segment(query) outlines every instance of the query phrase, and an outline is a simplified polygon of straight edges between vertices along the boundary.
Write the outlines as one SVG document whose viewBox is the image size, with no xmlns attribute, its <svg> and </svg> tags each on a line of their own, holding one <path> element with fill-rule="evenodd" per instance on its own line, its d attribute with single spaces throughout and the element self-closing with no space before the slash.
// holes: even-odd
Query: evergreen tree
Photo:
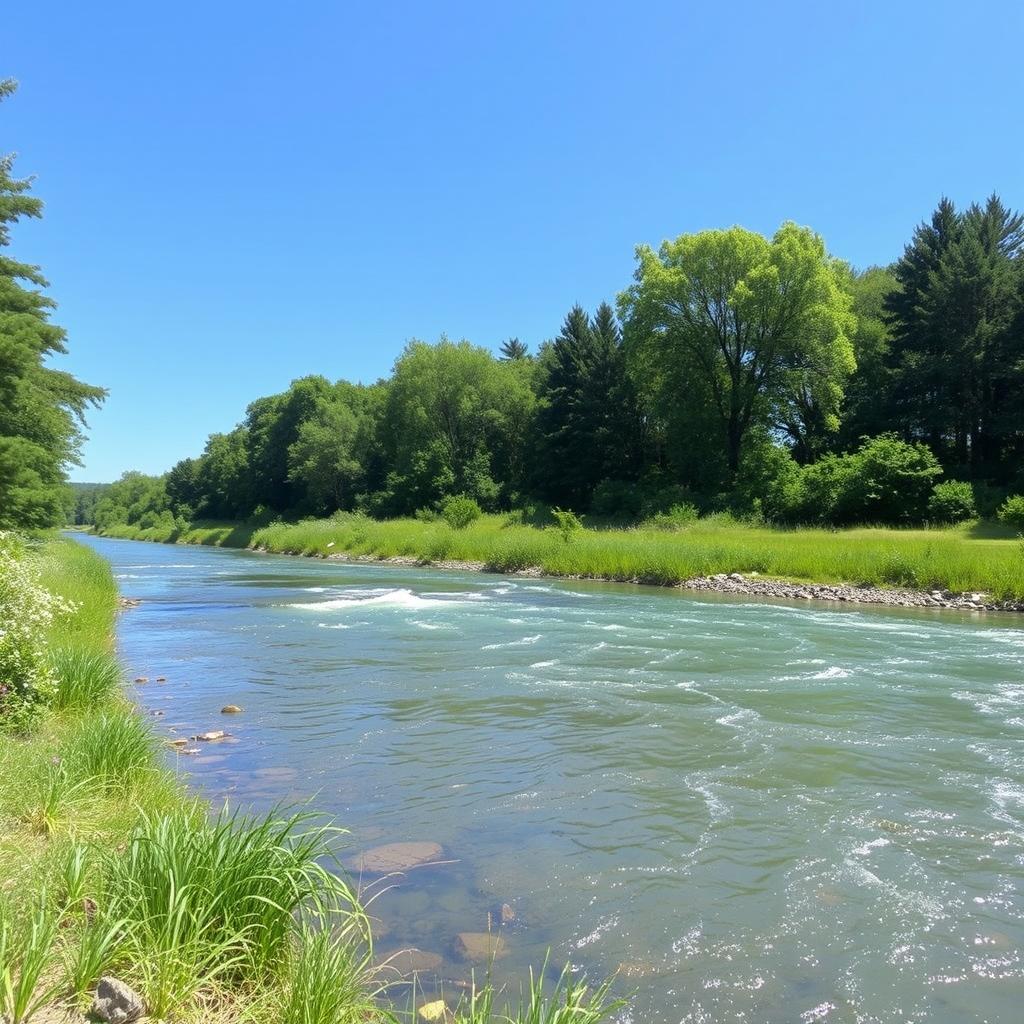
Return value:
<svg viewBox="0 0 1024 1024">
<path fill-rule="evenodd" d="M 77 464 L 86 410 L 100 402 L 106 393 L 46 364 L 50 357 L 66 353 L 64 330 L 49 321 L 54 302 L 40 291 L 48 285 L 38 268 L 0 253 L 0 529 L 12 527 L 38 528 L 58 524 L 65 519 L 65 472 L 70 465 Z M 32 181 L 13 177 L 13 155 L 0 156 L 0 248 L 10 244 L 9 227 L 22 218 L 41 216 L 42 201 L 28 194 Z M 13 93 L 17 85 L 9 80 L 0 82 L 0 101 Z"/>
<path fill-rule="evenodd" d="M 507 361 L 517 361 L 529 358 L 528 351 L 528 346 L 516 337 L 513 337 L 502 343 L 499 350 L 501 359 Z"/>
</svg>

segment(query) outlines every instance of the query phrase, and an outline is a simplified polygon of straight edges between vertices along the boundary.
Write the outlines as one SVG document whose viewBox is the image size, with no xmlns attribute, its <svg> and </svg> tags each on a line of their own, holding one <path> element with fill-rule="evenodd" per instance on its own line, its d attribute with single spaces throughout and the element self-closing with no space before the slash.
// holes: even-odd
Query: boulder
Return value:
<svg viewBox="0 0 1024 1024">
<path fill-rule="evenodd" d="M 221 712 L 223 714 L 238 714 L 243 712 L 243 708 L 234 704 L 229 704 L 222 707 Z"/>
<path fill-rule="evenodd" d="M 124 983 L 113 977 L 102 977 L 98 984 L 91 1010 L 93 1015 L 110 1024 L 130 1024 L 144 1015 L 146 1010 L 145 1004 L 141 996 Z"/>
<path fill-rule="evenodd" d="M 458 934 L 455 940 L 455 951 L 458 957 L 469 962 L 488 962 L 503 956 L 508 952 L 506 942 L 500 935 L 484 932 L 463 932 Z"/>
<path fill-rule="evenodd" d="M 357 874 L 386 874 L 408 870 L 440 859 L 443 855 L 443 847 L 438 843 L 421 841 L 392 843 L 373 848 L 345 861 L 349 870 Z"/>
<path fill-rule="evenodd" d="M 380 967 L 395 971 L 404 976 L 420 973 L 428 973 L 438 970 L 443 962 L 442 956 L 436 953 L 415 948 L 409 948 L 400 950 L 384 957 L 379 962 Z"/>
</svg>

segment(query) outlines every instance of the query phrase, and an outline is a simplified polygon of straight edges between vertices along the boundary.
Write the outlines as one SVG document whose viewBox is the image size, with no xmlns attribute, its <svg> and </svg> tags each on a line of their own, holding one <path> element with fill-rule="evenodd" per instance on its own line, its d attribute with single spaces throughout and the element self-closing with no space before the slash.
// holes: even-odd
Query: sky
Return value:
<svg viewBox="0 0 1024 1024">
<path fill-rule="evenodd" d="M 18 79 L 19 92 L 0 107 L 0 152 L 17 151 L 17 172 L 34 175 L 45 218 L 16 226 L 10 254 L 43 267 L 70 350 L 56 365 L 109 390 L 71 479 L 105 482 L 131 468 L 160 473 L 242 419 L 247 403 L 310 373 L 369 382 L 386 375 L 409 339 L 465 338 L 490 348 L 515 335 L 533 347 L 553 335 L 574 302 L 592 309 L 630 284 L 637 244 L 735 223 L 770 235 L 785 219 L 812 226 L 835 254 L 860 267 L 892 261 L 943 194 L 964 205 L 997 191 L 1011 208 L 1024 207 L 1024 78 L 1019 71 L 1024 7 L 1018 0 L 847 2 L 569 2 L 357 4 L 297 2 L 33 3 L 7 5 L 0 26 L 0 75 Z"/>
</svg>

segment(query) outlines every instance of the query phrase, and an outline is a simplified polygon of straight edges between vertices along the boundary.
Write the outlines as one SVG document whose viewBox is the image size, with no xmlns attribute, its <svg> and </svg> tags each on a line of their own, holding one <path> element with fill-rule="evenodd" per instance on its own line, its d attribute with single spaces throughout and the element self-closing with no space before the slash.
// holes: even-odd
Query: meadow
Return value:
<svg viewBox="0 0 1024 1024">
<path fill-rule="evenodd" d="M 500 573 L 534 569 L 551 576 L 592 578 L 675 586 L 697 576 L 736 572 L 783 580 L 988 593 L 998 600 L 1024 600 L 1024 541 L 1009 528 L 978 522 L 951 527 L 904 529 L 865 527 L 846 529 L 784 528 L 749 524 L 724 516 L 713 516 L 668 529 L 647 525 L 625 527 L 595 522 L 565 538 L 555 527 L 525 524 L 517 515 L 485 515 L 460 530 L 440 520 L 398 519 L 381 521 L 344 513 L 328 518 L 257 526 L 234 523 L 198 523 L 184 531 L 117 526 L 104 532 L 109 537 L 255 548 L 273 552 L 320 556 L 341 553 L 378 558 L 405 557 L 428 563 L 466 560 Z"/>
<path fill-rule="evenodd" d="M 74 603 L 39 638 L 53 667 L 56 685 L 40 718 L 20 733 L 0 733 L 0 1019 L 22 1024 L 34 1018 L 79 1020 L 101 975 L 111 973 L 141 992 L 152 1020 L 315 1024 L 379 1024 L 423 1017 L 423 995 L 403 988 L 393 1001 L 387 987 L 394 975 L 375 962 L 370 921 L 359 895 L 336 865 L 343 832 L 303 809 L 255 817 L 226 808 L 216 811 L 189 795 L 161 749 L 162 742 L 125 696 L 122 669 L 113 653 L 117 589 L 104 559 L 70 540 L 51 538 L 27 553 L 46 589 Z M 531 977 L 518 993 L 497 993 L 485 983 L 454 1001 L 433 1018 L 451 1023 L 596 1024 L 617 1009 L 605 986 L 595 989 L 566 976 L 549 985 Z"/>
</svg>

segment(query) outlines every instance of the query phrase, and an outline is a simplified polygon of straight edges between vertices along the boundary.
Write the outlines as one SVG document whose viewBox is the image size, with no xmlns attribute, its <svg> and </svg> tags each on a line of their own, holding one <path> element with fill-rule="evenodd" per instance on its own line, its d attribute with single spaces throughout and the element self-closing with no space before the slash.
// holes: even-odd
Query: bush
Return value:
<svg viewBox="0 0 1024 1024">
<path fill-rule="evenodd" d="M 74 610 L 71 604 L 52 594 L 41 585 L 39 561 L 12 534 L 0 532 L 0 727 L 22 730 L 28 727 L 56 692 L 56 680 L 47 648 L 47 634 L 56 616 Z"/>
<path fill-rule="evenodd" d="M 998 512 L 998 519 L 1005 524 L 1020 530 L 1024 531 L 1024 495 L 1015 495 L 1006 499 Z"/>
<path fill-rule="evenodd" d="M 666 511 L 657 513 L 642 524 L 653 529 L 669 531 L 681 530 L 693 524 L 698 518 L 698 509 L 690 503 L 676 504 Z"/>
<path fill-rule="evenodd" d="M 552 514 L 556 522 L 556 527 L 561 535 L 564 542 L 568 543 L 574 535 L 583 529 L 583 524 L 577 515 L 573 511 L 554 508 Z"/>
<path fill-rule="evenodd" d="M 929 519 L 936 522 L 954 523 L 976 518 L 977 514 L 973 487 L 970 483 L 952 480 L 938 483 L 934 487 L 928 502 L 928 511 Z"/>
<path fill-rule="evenodd" d="M 452 529 L 463 529 L 482 515 L 482 511 L 476 500 L 464 495 L 450 496 L 444 500 L 441 507 L 441 516 Z"/>
</svg>

